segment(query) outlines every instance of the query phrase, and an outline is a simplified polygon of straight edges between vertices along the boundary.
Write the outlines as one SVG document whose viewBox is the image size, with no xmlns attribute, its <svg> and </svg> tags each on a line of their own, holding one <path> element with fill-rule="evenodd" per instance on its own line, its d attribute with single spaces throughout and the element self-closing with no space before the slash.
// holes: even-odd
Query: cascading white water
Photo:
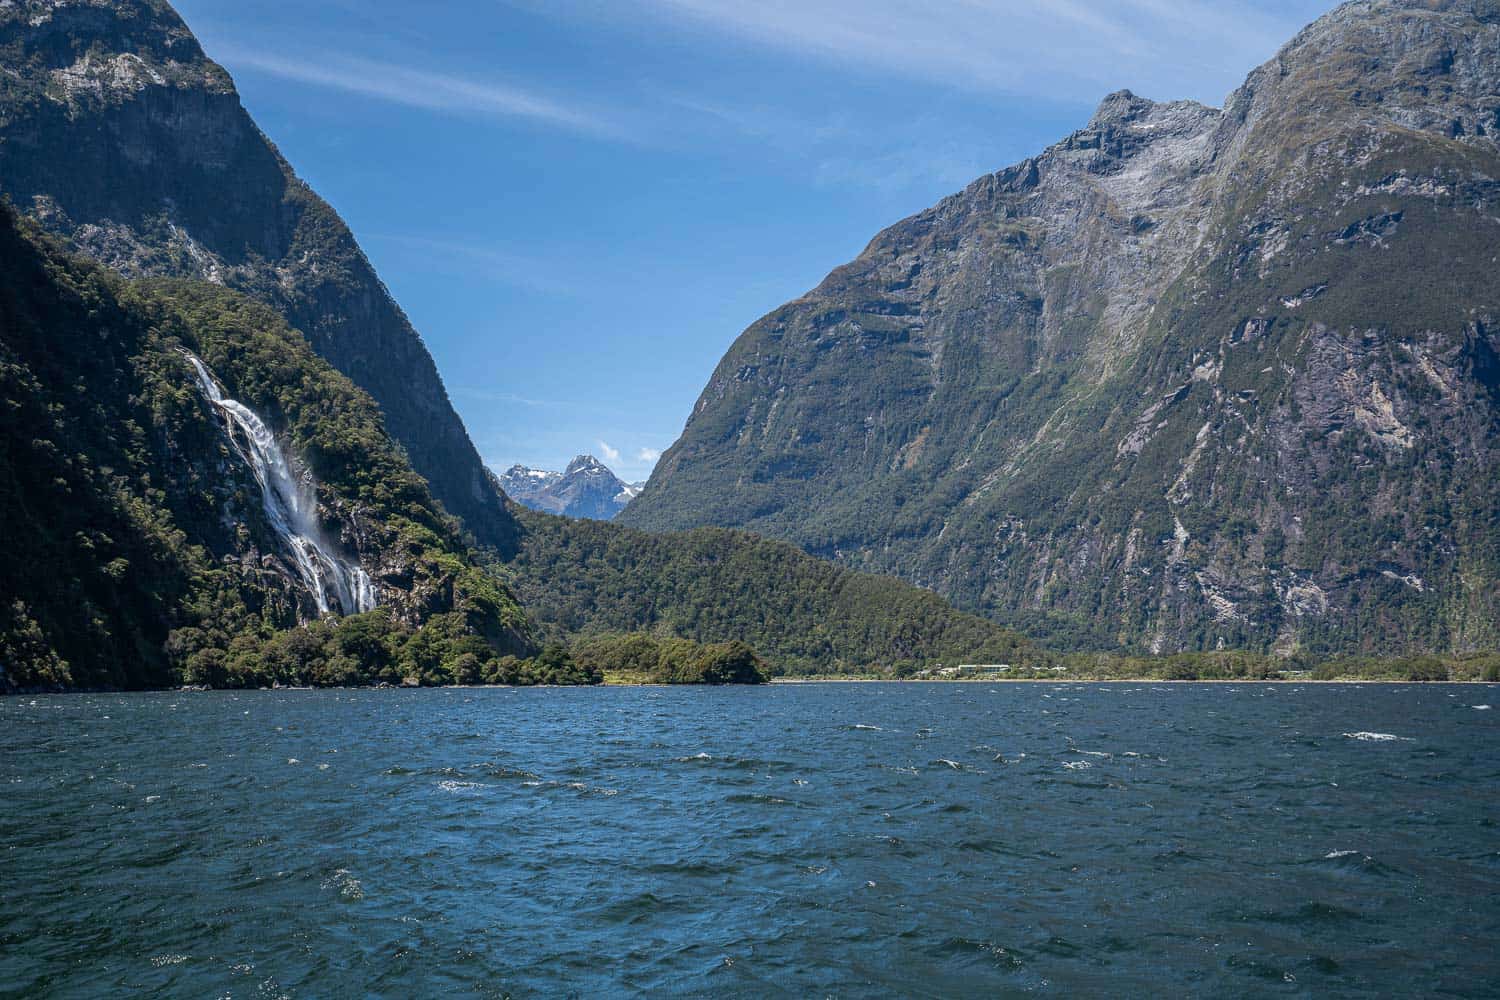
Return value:
<svg viewBox="0 0 1500 1000">
<path fill-rule="evenodd" d="M 200 358 L 184 349 L 183 354 L 196 370 L 201 388 L 208 400 L 225 416 L 229 442 L 250 467 L 262 491 L 263 506 L 268 519 L 291 556 L 299 576 L 312 595 L 320 614 L 366 612 L 378 606 L 372 579 L 358 563 L 343 557 L 325 540 L 317 521 L 314 489 L 297 476 L 268 427 L 252 410 L 235 400 L 226 397 L 220 384 Z"/>
</svg>

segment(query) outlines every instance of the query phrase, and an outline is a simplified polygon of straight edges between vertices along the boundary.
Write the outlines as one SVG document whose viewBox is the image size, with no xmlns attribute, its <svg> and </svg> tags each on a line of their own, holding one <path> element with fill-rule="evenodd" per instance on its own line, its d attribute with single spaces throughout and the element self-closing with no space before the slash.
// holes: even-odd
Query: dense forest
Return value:
<svg viewBox="0 0 1500 1000">
<path fill-rule="evenodd" d="M 581 670 L 601 676 L 608 674 L 624 682 L 663 684 L 760 684 L 769 680 L 771 668 L 752 647 L 741 641 L 705 644 L 679 638 L 662 638 L 644 633 L 595 636 L 576 641 L 569 654 Z"/>
<path fill-rule="evenodd" d="M 739 639 L 756 648 L 780 674 L 905 673 L 942 663 L 1004 663 L 1028 667 L 1051 662 L 1052 656 L 1010 630 L 954 609 L 937 595 L 895 579 L 858 573 L 807 555 L 793 546 L 734 531 L 707 529 L 681 533 L 653 534 L 604 522 L 576 521 L 531 511 L 517 511 L 522 526 L 520 552 L 509 566 L 517 592 L 541 635 L 558 641 L 586 635 L 643 632 L 710 643 Z"/>
</svg>

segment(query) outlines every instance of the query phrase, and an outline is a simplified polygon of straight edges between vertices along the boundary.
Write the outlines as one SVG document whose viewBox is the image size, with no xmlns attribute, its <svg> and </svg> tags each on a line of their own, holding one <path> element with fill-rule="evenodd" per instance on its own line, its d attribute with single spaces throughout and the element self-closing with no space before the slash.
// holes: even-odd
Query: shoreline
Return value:
<svg viewBox="0 0 1500 1000">
<path fill-rule="evenodd" d="M 764 684 L 676 684 L 629 682 L 607 682 L 596 685 L 448 685 L 432 687 L 378 686 L 248 688 L 211 688 L 185 687 L 134 689 L 85 689 L 0 692 L 0 699 L 11 698 L 91 695 L 236 693 L 247 694 L 286 692 L 336 692 L 584 690 L 615 688 L 696 689 L 754 689 L 775 686 L 856 684 L 975 686 L 980 685 L 1084 685 L 1221 686 L 1225 685 L 1316 686 L 1391 686 L 1436 687 L 1452 686 L 1500 688 L 1500 682 L 1479 680 L 1418 681 L 1386 679 L 1235 679 L 1165 680 L 1146 677 L 1098 679 L 1076 678 L 1017 678 L 982 680 L 899 679 L 871 677 L 789 677 L 772 679 Z"/>
<path fill-rule="evenodd" d="M 1470 680 L 1419 681 L 1395 679 L 1343 678 L 1323 679 L 1301 678 L 1247 678 L 1237 679 L 1215 678 L 1195 680 L 1170 680 L 1146 677 L 1096 679 L 1069 677 L 1047 678 L 939 679 L 913 679 L 844 677 L 828 678 L 772 678 L 771 685 L 861 683 L 955 685 L 1002 684 L 1129 684 L 1176 685 L 1185 686 L 1263 684 L 1281 686 L 1308 684 L 1313 685 L 1394 685 L 1419 686 L 1470 685 L 1500 687 L 1500 681 Z"/>
</svg>

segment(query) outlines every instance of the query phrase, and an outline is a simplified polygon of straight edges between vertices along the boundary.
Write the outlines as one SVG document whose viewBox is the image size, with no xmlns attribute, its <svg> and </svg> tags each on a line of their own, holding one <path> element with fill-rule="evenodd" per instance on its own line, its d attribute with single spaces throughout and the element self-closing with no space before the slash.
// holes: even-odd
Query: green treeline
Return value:
<svg viewBox="0 0 1500 1000">
<path fill-rule="evenodd" d="M 569 647 L 553 642 L 531 657 L 497 656 L 476 636 L 444 636 L 434 627 L 413 632 L 396 627 L 386 609 L 363 614 L 315 621 L 262 639 L 250 633 L 233 638 L 226 649 L 205 645 L 186 657 L 185 684 L 217 688 L 480 685 L 592 685 L 602 683 L 607 672 L 638 683 L 683 684 L 759 684 L 769 680 L 769 667 L 745 642 L 702 644 L 687 640 L 646 635 L 594 636 L 577 640 Z"/>
<path fill-rule="evenodd" d="M 753 648 L 741 641 L 707 644 L 676 638 L 660 638 L 644 633 L 604 636 L 581 639 L 573 645 L 572 656 L 582 668 L 602 675 L 608 671 L 636 683 L 683 684 L 760 684 L 770 680 L 770 669 Z"/>
</svg>

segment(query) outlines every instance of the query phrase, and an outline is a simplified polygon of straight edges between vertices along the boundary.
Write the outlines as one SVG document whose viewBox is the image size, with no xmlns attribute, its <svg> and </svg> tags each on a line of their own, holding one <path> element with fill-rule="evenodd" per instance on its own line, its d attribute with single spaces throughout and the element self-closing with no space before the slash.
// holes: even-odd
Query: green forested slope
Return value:
<svg viewBox="0 0 1500 1000">
<path fill-rule="evenodd" d="M 577 521 L 523 510 L 520 552 L 512 565 L 518 594 L 543 635 L 569 639 L 603 633 L 649 632 L 704 642 L 742 641 L 757 649 L 779 673 L 881 672 L 916 669 L 942 662 L 1041 664 L 1051 659 L 1024 639 L 988 621 L 957 611 L 936 595 L 894 579 L 857 573 L 809 556 L 790 545 L 738 532 L 713 529 L 656 535 L 595 521 Z"/>
<path fill-rule="evenodd" d="M 154 686 L 186 680 L 221 684 L 419 678 L 441 682 L 465 653 L 484 660 L 533 650 L 527 621 L 506 586 L 477 566 L 471 551 L 384 429 L 378 409 L 366 395 L 320 360 L 274 312 L 224 288 L 182 283 L 131 284 L 53 247 L 0 210 L 0 522 L 5 525 L 6 559 L 0 569 L 0 686 Z M 374 577 L 382 609 L 335 625 L 296 628 L 312 615 L 265 516 L 250 468 L 230 449 L 222 421 L 203 397 L 181 348 L 199 353 L 234 395 L 261 414 L 319 481 L 317 501 L 323 528 Z"/>
</svg>

